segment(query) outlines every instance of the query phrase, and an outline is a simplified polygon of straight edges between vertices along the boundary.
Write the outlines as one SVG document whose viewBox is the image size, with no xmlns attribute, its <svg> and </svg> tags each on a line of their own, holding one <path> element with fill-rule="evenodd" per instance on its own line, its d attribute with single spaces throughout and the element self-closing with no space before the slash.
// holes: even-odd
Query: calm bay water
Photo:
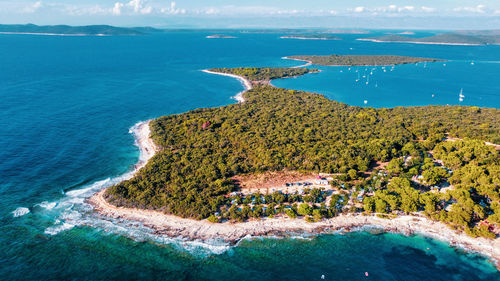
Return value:
<svg viewBox="0 0 500 281">
<path fill-rule="evenodd" d="M 0 276 L 2 280 L 29 279 L 103 279 L 232 280 L 319 279 L 324 274 L 326 280 L 364 280 L 366 271 L 372 280 L 420 280 L 430 278 L 437 280 L 500 280 L 500 275 L 492 265 L 482 257 L 457 250 L 437 241 L 421 237 L 406 237 L 394 234 L 372 235 L 362 232 L 343 235 L 324 235 L 311 239 L 266 239 L 244 240 L 236 248 L 215 242 L 209 245 L 173 241 L 155 236 L 141 226 L 127 227 L 127 222 L 98 220 L 83 200 L 97 190 L 120 180 L 120 176 L 132 169 L 139 155 L 129 128 L 138 122 L 167 114 L 181 113 L 195 108 L 220 106 L 235 102 L 229 98 L 243 88 L 235 79 L 201 73 L 201 69 L 216 67 L 257 66 L 293 66 L 301 63 L 280 59 L 284 56 L 299 54 L 391 54 L 433 57 L 452 60 L 448 62 L 399 66 L 383 69 L 320 67 L 322 73 L 272 82 L 277 86 L 323 93 L 330 98 L 354 105 L 384 107 L 435 104 L 460 104 L 500 108 L 500 88 L 494 75 L 500 72 L 500 46 L 472 47 L 383 44 L 355 41 L 356 36 L 348 35 L 341 41 L 301 40 L 283 40 L 276 34 L 239 34 L 237 39 L 207 39 L 202 31 L 133 37 L 64 37 L 5 35 L 0 36 L 0 232 Z M 356 82 L 357 71 L 371 78 Z M 459 103 L 458 95 L 462 87 L 465 99 Z M 17 209 L 19 217 L 12 214 Z"/>
</svg>

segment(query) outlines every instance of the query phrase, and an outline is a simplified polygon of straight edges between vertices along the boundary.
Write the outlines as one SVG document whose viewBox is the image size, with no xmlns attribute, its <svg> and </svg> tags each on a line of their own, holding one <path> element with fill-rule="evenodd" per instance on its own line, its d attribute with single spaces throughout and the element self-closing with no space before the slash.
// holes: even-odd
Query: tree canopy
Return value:
<svg viewBox="0 0 500 281">
<path fill-rule="evenodd" d="M 500 142 L 500 109 L 457 106 L 434 106 L 383 108 L 379 109 L 351 106 L 330 100 L 321 95 L 260 85 L 244 93 L 245 103 L 213 108 L 203 108 L 180 114 L 160 117 L 151 123 L 151 137 L 161 149 L 134 177 L 109 188 L 105 195 L 107 200 L 114 205 L 158 210 L 170 214 L 198 219 L 209 218 L 217 222 L 216 213 L 230 214 L 239 219 L 282 212 L 294 217 L 298 214 L 312 214 L 315 218 L 339 212 L 347 199 L 343 195 L 332 198 L 330 205 L 309 209 L 305 205 L 324 204 L 324 195 L 319 191 L 311 191 L 302 198 L 291 194 L 272 194 L 248 198 L 228 197 L 229 193 L 238 189 L 237 184 L 231 179 L 234 175 L 286 170 L 346 174 L 346 180 L 354 181 L 377 162 L 390 162 L 388 179 L 369 179 L 365 184 L 375 191 L 374 196 L 365 198 L 365 211 L 385 213 L 397 210 L 409 213 L 422 210 L 434 218 L 469 227 L 488 216 L 499 223 L 500 211 L 498 190 L 499 182 L 499 153 L 491 146 L 486 146 L 483 141 Z M 445 206 L 442 196 L 416 189 L 411 177 L 421 173 L 428 184 L 437 184 L 447 179 L 457 187 L 448 198 L 452 204 L 448 213 L 443 213 Z M 238 68 L 223 71 L 259 80 L 300 74 L 296 69 L 274 69 Z M 284 202 L 306 202 L 298 208 L 285 209 Z M 436 159 L 442 159 L 444 166 L 440 167 L 426 153 L 432 149 Z M 453 142 L 445 141 L 446 137 L 465 139 Z M 451 176 L 445 168 L 456 169 Z M 482 201 L 488 207 L 479 207 Z M 255 206 L 246 208 L 252 201 Z M 268 206 L 259 205 L 265 201 Z"/>
</svg>

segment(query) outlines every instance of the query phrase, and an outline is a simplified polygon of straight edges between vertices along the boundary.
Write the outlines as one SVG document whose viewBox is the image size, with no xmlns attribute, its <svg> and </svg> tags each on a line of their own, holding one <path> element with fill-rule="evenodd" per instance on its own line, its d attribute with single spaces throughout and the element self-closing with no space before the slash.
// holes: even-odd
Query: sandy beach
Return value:
<svg viewBox="0 0 500 281">
<path fill-rule="evenodd" d="M 246 101 L 245 100 L 243 96 L 243 93 L 253 88 L 251 82 L 243 77 L 241 76 L 236 75 L 232 74 L 215 72 L 208 70 L 202 70 L 203 72 L 212 74 L 226 76 L 238 79 L 243 85 L 245 88 L 245 90 L 241 92 L 240 92 L 235 96 L 232 98 L 238 101 L 238 103 L 242 103 Z"/>
<path fill-rule="evenodd" d="M 282 59 L 286 59 L 298 61 L 304 62 L 308 62 L 302 65 L 291 67 L 294 68 L 298 68 L 305 67 L 311 65 L 312 65 L 312 61 L 304 60 L 302 60 L 294 58 L 286 57 L 282 57 Z"/>
<path fill-rule="evenodd" d="M 150 137 L 150 122 L 153 120 L 149 120 L 142 122 L 138 123 L 129 130 L 133 133 L 135 137 L 136 144 L 139 148 L 140 154 L 139 160 L 134 167 L 134 171 L 133 174 L 146 165 L 147 161 L 153 157 L 160 149 L 154 142 Z"/>
</svg>

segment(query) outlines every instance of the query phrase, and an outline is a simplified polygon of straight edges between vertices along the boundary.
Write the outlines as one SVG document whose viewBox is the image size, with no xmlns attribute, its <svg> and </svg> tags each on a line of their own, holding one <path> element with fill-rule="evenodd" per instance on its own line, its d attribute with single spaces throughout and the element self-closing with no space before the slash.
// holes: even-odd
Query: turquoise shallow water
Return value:
<svg viewBox="0 0 500 281">
<path fill-rule="evenodd" d="M 445 244 L 425 238 L 387 234 L 376 236 L 361 232 L 342 235 L 323 235 L 313 239 L 265 239 L 245 240 L 236 247 L 214 242 L 209 245 L 168 240 L 155 236 L 139 225 L 131 226 L 126 222 L 98 220 L 83 200 L 97 190 L 120 180 L 120 176 L 132 169 L 139 156 L 130 129 L 137 122 L 167 114 L 174 114 L 201 107 L 219 106 L 235 102 L 229 98 L 243 88 L 235 79 L 206 74 L 198 70 L 213 67 L 257 66 L 293 66 L 299 63 L 280 59 L 284 56 L 299 54 L 359 53 L 428 56 L 453 60 L 445 67 L 440 64 L 398 66 L 392 71 L 376 70 L 373 79 L 378 87 L 355 85 L 355 70 L 321 67 L 323 72 L 294 79 L 274 81 L 274 85 L 324 93 L 327 97 L 351 104 L 382 107 L 433 104 L 458 104 L 458 93 L 463 87 L 465 98 L 462 104 L 499 107 L 499 87 L 494 79 L 500 64 L 490 62 L 500 58 L 500 47 L 471 47 L 382 44 L 355 41 L 352 35 L 341 41 L 282 40 L 277 34 L 239 34 L 237 39 L 206 40 L 202 31 L 133 37 L 61 37 L 0 35 L 0 196 L 0 275 L 3 280 L 30 279 L 101 279 L 232 280 L 319 279 L 324 274 L 326 280 L 365 280 L 364 271 L 374 280 L 421 280 L 430 277 L 437 280 L 500 280 L 500 274 L 484 258 L 449 247 Z M 29 213 L 15 217 L 12 212 L 19 208 L 27 208 Z"/>
</svg>

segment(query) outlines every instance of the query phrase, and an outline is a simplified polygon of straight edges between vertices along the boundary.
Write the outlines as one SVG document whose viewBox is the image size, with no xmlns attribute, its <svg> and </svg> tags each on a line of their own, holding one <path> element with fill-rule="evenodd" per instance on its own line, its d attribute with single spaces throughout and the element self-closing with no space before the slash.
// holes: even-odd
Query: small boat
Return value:
<svg viewBox="0 0 500 281">
<path fill-rule="evenodd" d="M 461 98 L 464 98 L 465 96 L 463 94 L 463 88 L 461 88 L 461 90 L 459 94 L 460 99 Z"/>
<path fill-rule="evenodd" d="M 369 102 L 366 100 L 364 100 L 364 104 L 367 104 Z"/>
</svg>

